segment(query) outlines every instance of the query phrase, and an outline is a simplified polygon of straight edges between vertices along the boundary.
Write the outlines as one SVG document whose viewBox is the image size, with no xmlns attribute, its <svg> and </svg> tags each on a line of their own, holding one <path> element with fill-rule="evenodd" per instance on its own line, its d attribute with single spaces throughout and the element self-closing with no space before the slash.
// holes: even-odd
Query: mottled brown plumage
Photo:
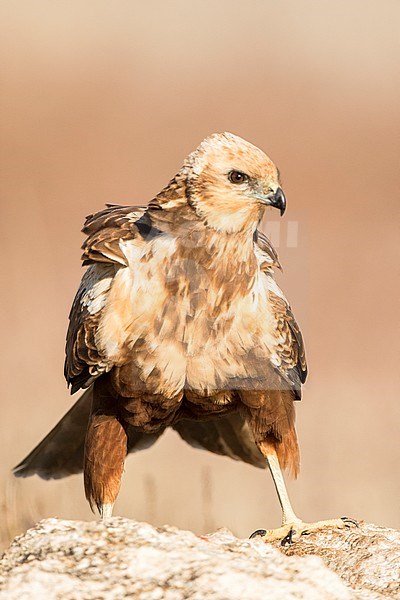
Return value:
<svg viewBox="0 0 400 600">
<path fill-rule="evenodd" d="M 17 474 L 56 477 L 84 469 L 86 495 L 92 507 L 112 506 L 119 489 L 126 453 L 150 445 L 170 425 L 190 444 L 264 467 L 262 456 L 275 451 L 282 467 L 298 474 L 299 456 L 294 423 L 294 400 L 300 399 L 300 388 L 306 377 L 306 362 L 301 335 L 288 303 L 274 280 L 273 267 L 279 267 L 278 258 L 268 239 L 256 229 L 267 205 L 277 206 L 283 213 L 285 205 L 275 165 L 261 150 L 227 132 L 209 137 L 187 158 L 178 174 L 145 208 L 112 205 L 87 219 L 84 226 L 83 264 L 88 266 L 71 309 L 66 348 L 65 375 L 73 393 L 82 387 L 89 389 L 53 431 L 49 450 L 49 435 L 16 469 Z M 75 460 L 68 456 L 71 440 L 65 433 L 65 419 L 72 422 L 75 412 L 81 425 L 75 437 Z"/>
</svg>

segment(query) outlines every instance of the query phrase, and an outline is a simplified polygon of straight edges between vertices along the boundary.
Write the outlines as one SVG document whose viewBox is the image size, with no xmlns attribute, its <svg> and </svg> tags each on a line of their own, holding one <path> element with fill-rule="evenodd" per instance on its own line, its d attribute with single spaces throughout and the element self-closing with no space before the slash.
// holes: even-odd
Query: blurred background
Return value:
<svg viewBox="0 0 400 600">
<path fill-rule="evenodd" d="M 277 278 L 290 300 L 305 338 L 310 375 L 296 413 L 303 465 L 299 480 L 288 483 L 294 508 L 303 519 L 313 520 L 346 515 L 400 528 L 399 441 L 399 331 L 398 327 L 399 261 L 399 41 L 400 3 L 396 0 L 281 1 L 263 0 L 176 1 L 4 1 L 0 3 L 1 105 L 1 383 L 0 491 L 2 543 L 38 518 L 52 516 L 77 519 L 93 519 L 84 497 L 81 475 L 55 482 L 13 479 L 9 472 L 73 404 L 62 375 L 68 311 L 82 274 L 80 262 L 81 229 L 85 215 L 101 209 L 106 202 L 146 204 L 178 170 L 184 158 L 210 132 L 228 130 L 265 149 L 279 167 L 289 207 L 282 221 L 269 212 L 263 225 L 277 247 L 285 271 Z M 280 525 L 280 507 L 268 472 L 190 448 L 172 431 L 150 450 L 130 456 L 115 513 L 156 524 L 167 523 L 202 533 L 224 525 L 240 536 L 247 536 L 256 528 Z"/>
</svg>

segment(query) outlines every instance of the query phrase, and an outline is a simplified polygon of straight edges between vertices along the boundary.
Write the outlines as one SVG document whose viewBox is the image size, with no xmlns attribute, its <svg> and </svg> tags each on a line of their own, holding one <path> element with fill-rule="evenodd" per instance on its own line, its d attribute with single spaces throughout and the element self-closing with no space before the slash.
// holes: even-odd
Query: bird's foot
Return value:
<svg viewBox="0 0 400 600">
<path fill-rule="evenodd" d="M 268 542 L 281 541 L 281 546 L 291 545 L 303 535 L 307 535 L 313 532 L 320 531 L 327 529 L 348 529 L 353 525 L 358 527 L 358 523 L 354 520 L 347 517 L 341 517 L 343 518 L 320 521 L 312 523 L 306 523 L 300 520 L 295 521 L 283 524 L 280 528 L 268 530 L 256 530 L 249 538 L 262 537 L 263 541 Z"/>
</svg>

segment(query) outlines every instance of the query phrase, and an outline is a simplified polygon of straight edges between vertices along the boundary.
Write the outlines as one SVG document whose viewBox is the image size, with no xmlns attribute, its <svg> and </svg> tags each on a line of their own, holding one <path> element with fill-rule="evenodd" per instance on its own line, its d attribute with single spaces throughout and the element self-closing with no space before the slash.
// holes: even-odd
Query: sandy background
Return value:
<svg viewBox="0 0 400 600">
<path fill-rule="evenodd" d="M 400 528 L 399 372 L 398 281 L 399 155 L 399 38 L 400 4 L 397 0 L 299 1 L 109 2 L 3 0 L 0 5 L 1 103 L 1 394 L 0 481 L 3 495 L 2 528 L 3 538 L 41 516 L 91 519 L 80 476 L 49 483 L 36 479 L 13 481 L 9 472 L 72 404 L 62 374 L 67 315 L 82 273 L 80 262 L 81 228 L 85 214 L 101 209 L 106 202 L 144 204 L 177 172 L 183 159 L 207 134 L 228 129 L 262 147 L 279 164 L 289 208 L 281 222 L 270 212 L 267 226 L 278 248 L 285 270 L 278 280 L 289 297 L 305 337 L 310 374 L 297 415 L 302 455 L 301 479 L 289 485 L 294 506 L 304 519 L 322 519 L 345 514 Z M 160 524 L 167 522 L 200 532 L 225 525 L 243 537 L 257 528 L 279 525 L 280 511 L 269 475 L 260 470 L 192 449 L 171 432 L 152 449 L 129 458 L 115 513 Z"/>
</svg>

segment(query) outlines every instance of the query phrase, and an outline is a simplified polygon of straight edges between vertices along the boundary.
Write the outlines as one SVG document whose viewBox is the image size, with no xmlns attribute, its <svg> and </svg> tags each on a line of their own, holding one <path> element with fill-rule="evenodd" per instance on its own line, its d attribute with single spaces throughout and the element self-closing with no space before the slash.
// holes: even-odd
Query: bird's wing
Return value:
<svg viewBox="0 0 400 600">
<path fill-rule="evenodd" d="M 272 363 L 284 380 L 294 392 L 296 400 L 301 398 L 301 384 L 305 382 L 307 375 L 307 368 L 304 344 L 301 332 L 292 312 L 290 305 L 274 278 L 274 267 L 281 268 L 277 254 L 271 243 L 265 234 L 257 230 L 254 237 L 255 252 L 259 262 L 261 270 L 266 278 L 269 300 L 275 319 L 275 333 L 276 343 L 271 358 Z"/>
<path fill-rule="evenodd" d="M 72 394 L 81 388 L 86 388 L 100 375 L 110 370 L 113 366 L 99 350 L 96 344 L 96 334 L 103 310 L 117 272 L 128 264 L 120 245 L 121 241 L 132 239 L 140 235 L 140 228 L 137 224 L 138 219 L 143 215 L 144 209 L 124 206 L 109 206 L 104 210 L 87 217 L 83 230 L 87 237 L 82 247 L 83 251 L 82 259 L 84 265 L 88 265 L 73 303 L 69 317 L 69 325 L 66 342 L 66 355 L 64 372 Z"/>
<path fill-rule="evenodd" d="M 301 332 L 291 310 L 289 303 L 275 281 L 272 273 L 267 269 L 263 275 L 267 277 L 267 281 L 269 300 L 275 320 L 275 335 L 276 343 L 272 352 L 271 361 L 274 366 L 293 391 L 296 399 L 300 400 L 301 396 L 301 384 L 305 382 L 307 375 L 307 367 L 304 344 Z"/>
</svg>

